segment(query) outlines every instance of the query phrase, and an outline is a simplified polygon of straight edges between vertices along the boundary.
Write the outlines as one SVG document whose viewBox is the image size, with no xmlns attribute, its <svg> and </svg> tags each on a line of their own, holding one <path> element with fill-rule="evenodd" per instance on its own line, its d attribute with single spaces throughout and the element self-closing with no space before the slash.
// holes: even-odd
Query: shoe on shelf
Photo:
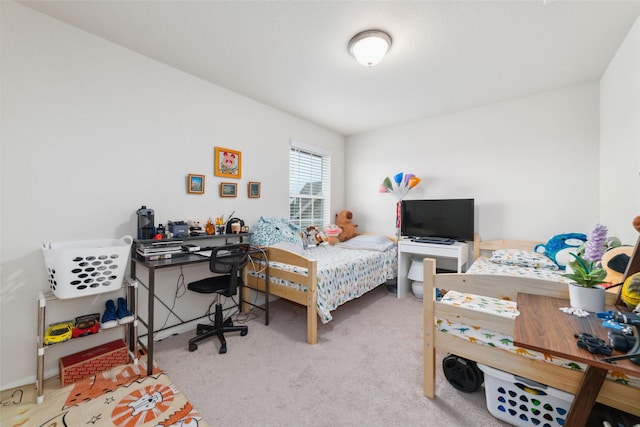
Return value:
<svg viewBox="0 0 640 427">
<path fill-rule="evenodd" d="M 115 304 L 113 300 L 107 300 L 105 304 L 105 310 L 102 317 L 101 322 L 101 329 L 107 329 L 112 328 L 118 325 L 118 323 Z"/>
<path fill-rule="evenodd" d="M 134 318 L 133 314 L 129 311 L 127 307 L 127 300 L 121 297 L 117 299 L 117 319 L 118 324 L 124 324 L 132 322 Z"/>
</svg>

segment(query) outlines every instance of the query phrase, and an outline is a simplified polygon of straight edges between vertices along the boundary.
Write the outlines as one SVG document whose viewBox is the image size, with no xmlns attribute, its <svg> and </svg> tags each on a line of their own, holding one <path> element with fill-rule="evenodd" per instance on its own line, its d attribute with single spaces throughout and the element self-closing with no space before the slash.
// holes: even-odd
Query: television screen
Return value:
<svg viewBox="0 0 640 427">
<path fill-rule="evenodd" d="M 401 212 L 401 232 L 403 236 L 420 238 L 431 237 L 449 238 L 460 241 L 471 241 L 474 237 L 474 199 L 441 199 L 439 200 L 408 200 L 402 201 Z"/>
</svg>

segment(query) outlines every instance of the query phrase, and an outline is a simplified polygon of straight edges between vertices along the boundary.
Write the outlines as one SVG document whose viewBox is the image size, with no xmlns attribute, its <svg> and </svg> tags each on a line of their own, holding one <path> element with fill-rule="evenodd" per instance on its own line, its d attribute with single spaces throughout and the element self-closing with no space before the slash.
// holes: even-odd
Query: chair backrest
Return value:
<svg viewBox="0 0 640 427">
<path fill-rule="evenodd" d="M 249 242 L 216 247 L 212 250 L 209 267 L 211 272 L 219 274 L 228 275 L 230 284 L 229 292 L 235 294 L 239 283 L 241 279 L 237 273 L 247 265 L 250 246 Z"/>
</svg>

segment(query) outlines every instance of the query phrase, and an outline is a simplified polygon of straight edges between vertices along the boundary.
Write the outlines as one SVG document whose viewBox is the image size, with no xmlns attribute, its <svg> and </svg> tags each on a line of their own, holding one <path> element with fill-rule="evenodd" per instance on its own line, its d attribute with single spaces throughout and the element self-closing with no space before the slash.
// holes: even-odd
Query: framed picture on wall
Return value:
<svg viewBox="0 0 640 427">
<path fill-rule="evenodd" d="M 237 184 L 235 183 L 222 182 L 220 185 L 220 197 L 236 197 L 237 195 Z"/>
<path fill-rule="evenodd" d="M 205 176 L 196 174 L 188 174 L 188 193 L 197 194 L 204 194 L 205 184 Z"/>
<path fill-rule="evenodd" d="M 214 152 L 214 175 L 217 176 L 229 178 L 235 178 L 240 179 L 241 177 L 242 155 L 240 151 L 237 151 L 226 148 L 219 147 L 215 147 Z"/>
<path fill-rule="evenodd" d="M 249 182 L 248 185 L 248 197 L 251 198 L 260 198 L 261 188 L 261 183 L 259 182 Z"/>
</svg>

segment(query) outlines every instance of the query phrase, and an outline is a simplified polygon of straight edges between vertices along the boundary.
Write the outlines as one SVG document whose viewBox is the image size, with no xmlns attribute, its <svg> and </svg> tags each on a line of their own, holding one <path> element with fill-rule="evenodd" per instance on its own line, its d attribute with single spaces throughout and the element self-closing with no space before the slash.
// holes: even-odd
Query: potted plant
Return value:
<svg viewBox="0 0 640 427">
<path fill-rule="evenodd" d="M 606 247 L 606 240 L 607 228 L 600 224 L 596 224 L 588 235 L 584 248 L 576 254 L 571 254 L 574 258 L 569 264 L 568 273 L 562 275 L 572 280 L 569 286 L 570 303 L 572 307 L 581 309 L 592 312 L 599 312 L 604 311 L 605 289 L 600 286 L 605 280 L 607 273 L 599 264 Z"/>
</svg>

